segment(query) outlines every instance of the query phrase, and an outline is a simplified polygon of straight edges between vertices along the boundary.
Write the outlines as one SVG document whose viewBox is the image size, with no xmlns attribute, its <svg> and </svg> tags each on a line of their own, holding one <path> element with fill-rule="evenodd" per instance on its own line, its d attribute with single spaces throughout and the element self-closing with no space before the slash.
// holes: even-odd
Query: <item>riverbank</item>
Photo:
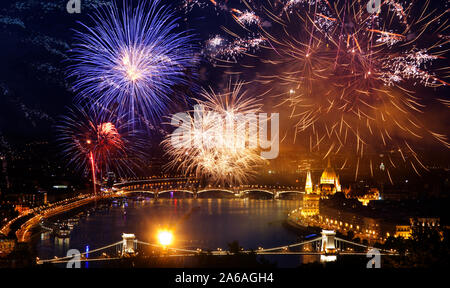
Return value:
<svg viewBox="0 0 450 288">
<path fill-rule="evenodd" d="M 349 235 L 353 238 L 357 238 L 361 241 L 363 240 L 373 244 L 377 242 L 381 243 L 385 242 L 385 238 L 381 237 L 380 228 L 381 225 L 372 219 L 368 219 L 363 217 L 359 217 L 350 213 L 344 213 L 341 211 L 327 207 L 321 207 L 321 211 L 318 215 L 310 216 L 301 216 L 301 209 L 295 209 L 289 213 L 287 219 L 288 219 L 287 223 L 299 230 L 320 231 L 323 229 L 329 230 L 333 230 L 342 235 L 349 236 Z"/>
<path fill-rule="evenodd" d="M 306 225 L 306 226 L 292 218 L 288 216 L 284 223 L 285 223 L 286 228 L 297 233 L 297 234 L 302 236 L 305 235 L 316 234 L 320 235 L 320 233 L 322 229 L 321 227 L 310 226 Z"/>
<path fill-rule="evenodd" d="M 28 211 L 9 221 L 6 225 L 1 228 L 0 233 L 7 235 L 15 235 L 18 242 L 29 242 L 32 235 L 32 231 L 42 220 L 67 212 L 98 200 L 114 197 L 112 193 L 111 195 L 97 196 L 81 195 L 42 207 L 38 207 Z M 18 222 L 20 226 L 16 228 Z M 23 224 L 19 223 L 25 221 Z"/>
</svg>

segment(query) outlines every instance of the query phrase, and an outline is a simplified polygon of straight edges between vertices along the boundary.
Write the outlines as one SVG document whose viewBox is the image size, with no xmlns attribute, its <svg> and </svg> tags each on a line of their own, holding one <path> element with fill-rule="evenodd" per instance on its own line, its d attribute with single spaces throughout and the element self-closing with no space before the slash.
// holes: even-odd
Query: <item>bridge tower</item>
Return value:
<svg viewBox="0 0 450 288">
<path fill-rule="evenodd" d="M 336 234 L 334 230 L 325 230 L 323 229 L 321 233 L 322 234 L 321 251 L 322 253 L 329 254 L 336 254 L 335 237 Z"/>
<path fill-rule="evenodd" d="M 272 198 L 276 199 L 279 199 L 280 195 L 278 191 L 274 191 L 273 193 L 274 197 Z"/>
<path fill-rule="evenodd" d="M 323 262 L 331 262 L 336 261 L 337 257 L 337 252 L 335 244 L 335 236 L 336 234 L 334 230 L 322 230 L 321 234 L 322 234 L 321 250 L 320 261 Z"/>
<path fill-rule="evenodd" d="M 134 234 L 130 234 L 124 233 L 122 235 L 123 242 L 122 243 L 122 250 L 121 252 L 122 256 L 129 255 L 133 255 L 136 251 L 137 242 L 136 238 Z"/>
</svg>

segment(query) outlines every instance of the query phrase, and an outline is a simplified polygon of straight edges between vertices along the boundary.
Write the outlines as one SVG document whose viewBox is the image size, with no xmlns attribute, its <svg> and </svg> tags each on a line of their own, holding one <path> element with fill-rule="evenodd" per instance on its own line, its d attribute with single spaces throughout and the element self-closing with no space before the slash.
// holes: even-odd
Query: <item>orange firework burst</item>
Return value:
<svg viewBox="0 0 450 288">
<path fill-rule="evenodd" d="M 260 22 L 270 21 L 270 25 L 257 25 L 257 32 L 246 26 L 244 33 L 249 31 L 259 39 L 266 39 L 263 46 L 267 52 L 260 57 L 260 64 L 243 66 L 247 68 L 266 66 L 268 72 L 258 77 L 257 82 L 267 88 L 265 93 L 282 96 L 280 105 L 286 105 L 291 108 L 290 117 L 295 120 L 295 134 L 306 133 L 310 151 L 321 151 L 324 158 L 350 150 L 357 152 L 343 161 L 342 168 L 352 163 L 357 179 L 360 163 L 368 163 L 373 176 L 373 165 L 381 160 L 373 155 L 386 154 L 384 166 L 391 183 L 392 179 L 389 169 L 399 167 L 394 159 L 398 159 L 419 174 L 421 169 L 427 169 L 414 149 L 412 143 L 430 138 L 450 148 L 446 135 L 432 131 L 417 116 L 423 114 L 425 105 L 423 99 L 411 87 L 418 85 L 435 88 L 447 85 L 446 76 L 447 67 L 436 67 L 439 59 L 444 59 L 448 42 L 446 12 L 430 9 L 430 0 L 420 7 L 412 4 L 405 7 L 395 1 L 383 1 L 379 13 L 367 12 L 366 1 L 299 1 L 269 2 L 266 6 L 252 7 L 253 2 L 246 3 L 253 15 L 258 11 Z M 439 99 L 444 105 L 449 100 Z M 229 35 L 239 35 L 237 31 Z M 231 66 L 227 60 L 226 65 Z"/>
</svg>

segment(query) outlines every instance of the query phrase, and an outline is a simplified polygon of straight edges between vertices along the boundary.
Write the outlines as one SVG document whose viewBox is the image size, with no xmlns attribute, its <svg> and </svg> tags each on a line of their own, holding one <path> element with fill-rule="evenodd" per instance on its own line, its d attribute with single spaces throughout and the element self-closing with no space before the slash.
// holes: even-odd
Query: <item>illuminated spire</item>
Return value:
<svg viewBox="0 0 450 288">
<path fill-rule="evenodd" d="M 335 181 L 336 192 L 341 192 L 341 187 L 339 177 L 338 175 Z"/>
<path fill-rule="evenodd" d="M 309 170 L 307 173 L 305 188 L 305 192 L 308 194 L 311 194 L 313 191 L 313 187 L 311 177 L 311 173 Z"/>
<path fill-rule="evenodd" d="M 328 158 L 328 162 L 327 167 L 323 172 L 320 179 L 320 184 L 335 184 L 335 181 L 337 176 L 334 170 L 331 166 L 330 158 Z"/>
</svg>

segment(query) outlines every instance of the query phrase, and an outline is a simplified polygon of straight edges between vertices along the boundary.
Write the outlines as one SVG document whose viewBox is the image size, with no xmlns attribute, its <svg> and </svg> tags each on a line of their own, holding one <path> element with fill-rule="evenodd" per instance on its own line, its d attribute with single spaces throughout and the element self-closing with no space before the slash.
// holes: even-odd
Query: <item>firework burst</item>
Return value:
<svg viewBox="0 0 450 288">
<path fill-rule="evenodd" d="M 130 124 L 126 117 L 116 117 L 112 114 L 100 113 L 93 111 L 88 112 L 85 108 L 76 106 L 74 109 L 70 109 L 68 115 L 63 118 L 56 128 L 58 132 L 58 141 L 62 148 L 63 154 L 68 160 L 69 164 L 79 170 L 86 172 L 89 170 L 95 171 L 94 176 L 99 172 L 101 176 L 110 171 L 123 175 L 129 173 L 133 173 L 132 170 L 145 153 L 139 137 L 137 130 L 130 132 L 128 128 Z"/>
<path fill-rule="evenodd" d="M 212 182 L 231 185 L 240 184 L 253 176 L 256 167 L 264 162 L 258 152 L 256 138 L 251 136 L 256 135 L 257 123 L 244 120 L 245 115 L 255 115 L 260 110 L 260 106 L 255 98 L 247 97 L 246 92 L 242 92 L 242 83 L 238 83 L 232 86 L 228 86 L 228 92 L 217 94 L 212 91 L 203 90 L 202 95 L 205 100 L 198 100 L 193 113 L 184 113 L 175 115 L 171 124 L 178 128 L 162 142 L 171 160 L 167 168 L 175 168 L 187 174 L 193 174 L 206 177 Z"/>
<path fill-rule="evenodd" d="M 75 64 L 71 66 L 70 76 L 75 78 L 74 90 L 80 93 L 80 98 L 85 98 L 109 110 L 116 109 L 119 115 L 128 114 L 133 117 L 137 115 L 154 120 L 161 115 L 171 101 L 171 95 L 175 85 L 186 84 L 186 72 L 195 66 L 195 60 L 192 43 L 193 38 L 185 32 L 177 32 L 179 19 L 175 15 L 172 9 L 161 4 L 159 0 L 141 1 L 134 10 L 130 2 L 125 1 L 122 12 L 116 4 L 99 9 L 92 18 L 94 22 L 92 26 L 83 25 L 85 31 L 76 31 L 76 37 L 77 43 L 72 52 L 72 59 Z"/>
<path fill-rule="evenodd" d="M 440 12 L 429 8 L 430 0 L 420 7 L 411 3 L 405 6 L 396 1 L 382 1 L 380 13 L 368 13 L 365 1 L 316 1 L 298 0 L 293 1 L 267 1 L 266 5 L 257 5 L 256 1 L 245 2 L 246 7 L 253 9 L 249 15 L 257 16 L 258 23 L 247 24 L 231 14 L 244 29 L 242 33 L 227 31 L 238 40 L 257 34 L 256 39 L 265 39 L 259 47 L 267 51 L 259 59 L 261 63 L 249 65 L 244 61 L 234 61 L 247 68 L 257 68 L 267 72 L 257 78 L 257 83 L 267 88 L 265 93 L 280 96 L 281 104 L 291 108 L 290 117 L 295 120 L 295 134 L 304 133 L 309 137 L 301 137 L 312 151 L 321 151 L 324 158 L 351 150 L 356 153 L 343 162 L 342 169 L 352 162 L 357 179 L 360 163 L 368 163 L 373 175 L 373 166 L 383 164 L 391 181 L 390 169 L 398 167 L 393 158 L 399 159 L 419 174 L 420 168 L 427 169 L 420 159 L 412 143 L 426 139 L 432 139 L 450 148 L 446 135 L 431 131 L 418 117 L 425 112 L 423 98 L 410 90 L 416 86 L 437 88 L 449 84 L 445 81 L 447 68 L 433 64 L 444 57 L 449 40 L 446 34 L 448 25 L 444 17 L 449 10 Z M 384 163 L 379 163 L 382 159 L 372 159 L 373 155 L 385 154 Z M 225 52 L 223 64 L 233 68 Z M 271 25 L 257 24 L 269 21 Z M 439 99 L 445 105 L 446 99 Z M 217 60 L 222 55 L 214 55 Z M 249 25 L 257 26 L 256 30 Z"/>
</svg>

